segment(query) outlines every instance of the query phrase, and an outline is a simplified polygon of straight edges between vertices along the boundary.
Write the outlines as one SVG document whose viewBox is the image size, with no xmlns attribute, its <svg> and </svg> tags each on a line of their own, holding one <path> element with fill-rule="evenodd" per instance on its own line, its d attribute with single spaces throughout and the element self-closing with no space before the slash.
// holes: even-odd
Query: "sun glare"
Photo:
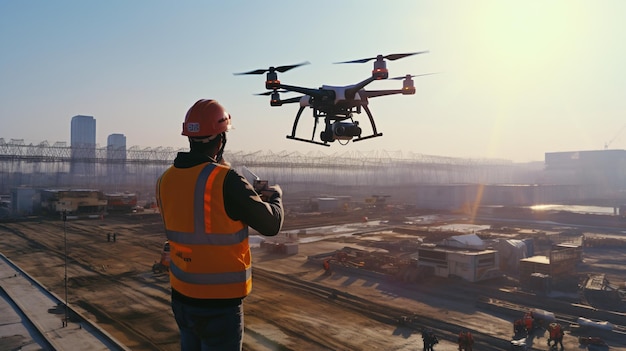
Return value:
<svg viewBox="0 0 626 351">
<path fill-rule="evenodd" d="M 551 1 L 508 1 L 504 2 L 489 2 L 488 6 L 475 7 L 472 25 L 478 46 L 476 51 L 478 55 L 485 55 L 486 68 L 498 72 L 505 70 L 510 78 L 522 78 L 530 73 L 536 77 L 568 57 L 576 47 L 576 40 L 581 37 L 584 26 L 580 19 L 581 9 L 577 7 L 575 2 Z"/>
</svg>

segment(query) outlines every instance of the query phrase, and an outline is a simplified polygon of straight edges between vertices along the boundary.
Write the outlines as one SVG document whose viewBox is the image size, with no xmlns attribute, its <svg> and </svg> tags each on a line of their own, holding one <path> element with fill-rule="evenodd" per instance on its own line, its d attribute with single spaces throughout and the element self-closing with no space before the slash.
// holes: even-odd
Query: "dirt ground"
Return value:
<svg viewBox="0 0 626 351">
<path fill-rule="evenodd" d="M 445 279 L 431 279 L 423 284 L 409 285 L 383 279 L 351 275 L 338 271 L 328 276 L 320 265 L 308 263 L 307 256 L 332 251 L 355 243 L 335 238 L 300 245 L 298 254 L 289 256 L 268 253 L 259 248 L 253 249 L 253 292 L 245 301 L 245 324 L 244 349 L 252 351 L 281 350 L 416 350 L 422 348 L 421 335 L 416 325 L 427 325 L 436 319 L 485 334 L 483 340 L 510 340 L 512 327 L 510 316 L 478 309 L 475 304 L 477 295 L 507 287 L 465 284 Z M 111 216 L 101 219 L 68 221 L 52 220 L 37 220 L 0 224 L 0 251 L 59 296 L 65 296 L 64 278 L 67 252 L 68 300 L 70 305 L 95 322 L 132 350 L 179 350 L 178 331 L 169 306 L 170 294 L 167 274 L 154 274 L 150 268 L 158 258 L 165 238 L 159 215 L 137 214 L 133 216 Z M 318 216 L 299 220 L 288 218 L 285 223 L 285 230 L 357 221 L 362 216 L 334 218 Z M 604 259 L 601 252 L 594 252 L 590 261 L 604 264 L 612 278 L 626 281 L 626 259 Z M 437 351 L 455 350 L 454 338 L 457 331 L 454 326 L 449 333 L 441 334 Z M 409 326 L 400 324 L 393 318 L 402 313 L 419 315 L 420 322 Z M 545 335 L 539 334 L 535 341 L 538 349 L 545 349 Z M 571 346 L 578 345 L 573 336 L 566 341 Z M 116 240 L 107 241 L 107 234 L 116 233 Z M 482 350 L 498 349 L 493 345 Z"/>
</svg>

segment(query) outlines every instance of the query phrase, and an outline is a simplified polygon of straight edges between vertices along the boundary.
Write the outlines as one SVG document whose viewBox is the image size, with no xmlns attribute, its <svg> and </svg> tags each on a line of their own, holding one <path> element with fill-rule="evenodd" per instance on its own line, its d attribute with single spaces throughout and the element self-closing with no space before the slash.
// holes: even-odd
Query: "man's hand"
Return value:
<svg viewBox="0 0 626 351">
<path fill-rule="evenodd" d="M 262 190 L 259 195 L 264 202 L 267 202 L 271 199 L 277 194 L 278 196 L 282 196 L 282 190 L 279 185 L 275 185 L 269 186 Z"/>
</svg>

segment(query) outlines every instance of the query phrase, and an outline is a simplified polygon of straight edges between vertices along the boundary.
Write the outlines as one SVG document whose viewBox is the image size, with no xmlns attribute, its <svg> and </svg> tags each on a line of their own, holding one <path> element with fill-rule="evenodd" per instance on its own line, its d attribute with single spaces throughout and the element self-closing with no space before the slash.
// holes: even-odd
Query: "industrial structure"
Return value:
<svg viewBox="0 0 626 351">
<path fill-rule="evenodd" d="M 40 192 L 40 203 L 44 212 L 49 214 L 70 213 L 80 213 L 97 217 L 101 216 L 106 211 L 107 201 L 105 196 L 101 191 L 90 189 L 80 189 L 78 190 L 44 190 Z"/>
<path fill-rule="evenodd" d="M 529 255 L 526 247 L 519 246 L 514 250 L 498 243 L 507 239 L 482 240 L 477 234 L 470 234 L 445 236 L 440 240 L 424 242 L 435 237 L 428 237 L 434 232 L 395 227 L 385 233 L 388 238 L 393 233 L 412 233 L 417 236 L 411 239 L 393 240 L 386 243 L 372 241 L 371 248 L 366 250 L 347 246 L 339 250 L 308 256 L 311 262 L 324 265 L 325 269 L 335 268 L 350 269 L 360 272 L 372 272 L 386 274 L 406 282 L 416 282 L 426 276 L 434 276 L 457 279 L 474 283 L 502 277 L 506 275 L 519 278 L 520 287 L 524 290 L 547 295 L 553 288 L 566 286 L 573 278 L 576 283 L 576 267 L 582 260 L 582 245 L 570 242 L 554 243 L 550 248 L 544 249 L 544 255 Z M 511 262 L 515 261 L 515 265 L 519 270 L 500 265 L 502 260 Z M 533 238 L 525 238 L 525 243 L 533 245 Z M 361 236 L 381 234 L 375 230 Z M 266 246 L 273 250 L 276 245 L 270 241 L 273 246 Z M 273 252 L 287 253 L 283 250 Z"/>
<path fill-rule="evenodd" d="M 494 250 L 465 248 L 432 245 L 420 247 L 417 253 L 417 258 L 418 266 L 423 267 L 428 267 L 430 272 L 435 276 L 448 277 L 456 277 L 471 282 L 475 282 L 487 280 L 499 277 L 502 275 L 499 269 L 499 259 L 498 252 Z"/>
<path fill-rule="evenodd" d="M 553 285 L 562 283 L 561 281 L 573 277 L 576 271 L 576 265 L 582 261 L 582 245 L 568 244 L 558 244 L 553 246 L 548 255 L 539 255 L 525 258 L 520 261 L 520 267 L 519 278 L 520 284 L 523 289 L 540 293 L 549 293 Z"/>
<path fill-rule="evenodd" d="M 254 169 L 256 173 L 273 182 L 284 184 L 298 184 L 303 188 L 324 184 L 329 192 L 336 190 L 331 187 L 374 186 L 388 187 L 415 184 L 452 184 L 457 183 L 512 184 L 533 182 L 543 168 L 542 164 L 517 164 L 507 160 L 451 158 L 410 153 L 380 151 L 370 152 L 348 152 L 336 154 L 326 154 L 319 152 L 301 153 L 290 151 L 275 152 L 269 151 L 246 152 L 242 151 L 227 151 L 225 156 L 234 168 L 248 167 Z M 95 170 L 93 177 L 71 172 L 72 155 L 86 153 L 62 142 L 51 144 L 46 141 L 36 144 L 28 144 L 20 139 L 7 140 L 0 138 L 0 178 L 3 187 L 13 187 L 27 184 L 33 186 L 71 186 L 107 189 L 118 182 L 135 190 L 146 186 L 152 188 L 155 180 L 172 162 L 179 150 L 161 147 L 151 148 L 129 147 L 125 153 L 125 158 L 111 152 L 109 147 L 95 147 L 93 157 L 83 160 L 92 164 Z M 125 164 L 124 179 L 114 181 L 107 177 L 106 167 L 116 163 Z M 8 190 L 2 188 L 0 194 Z"/>
<path fill-rule="evenodd" d="M 9 204 L 11 217 L 24 217 L 34 215 L 50 215 L 55 216 L 64 213 L 74 216 L 92 217 L 98 218 L 106 214 L 114 212 L 121 213 L 130 213 L 138 210 L 137 195 L 133 193 L 103 193 L 102 191 L 94 189 L 41 189 L 26 187 L 19 187 L 11 189 Z M 7 217 L 8 214 L 0 215 L 0 218 Z"/>
<path fill-rule="evenodd" d="M 550 152 L 545 154 L 546 176 L 545 181 L 553 182 L 557 182 L 561 184 L 570 184 L 585 185 L 588 189 L 589 193 L 601 198 L 608 198 L 621 199 L 626 188 L 626 150 L 604 149 L 606 150 L 573 151 L 569 152 Z"/>
<path fill-rule="evenodd" d="M 545 162 L 519 163 L 496 159 L 467 159 L 378 150 L 371 152 L 348 151 L 343 153 L 325 154 L 318 151 L 306 153 L 287 151 L 226 152 L 225 157 L 235 169 L 241 170 L 245 165 L 272 183 L 279 183 L 289 198 L 312 196 L 325 197 L 330 201 L 341 196 L 351 196 L 356 200 L 361 200 L 374 194 L 389 197 L 394 201 L 412 204 L 419 208 L 451 210 L 475 208 L 479 206 L 524 206 L 547 203 L 581 202 L 600 199 L 612 202 L 607 206 L 618 206 L 626 202 L 626 196 L 622 196 L 625 185 L 626 150 L 606 150 L 578 153 L 578 159 L 571 153 L 547 153 Z M 161 147 L 152 148 L 126 147 L 125 137 L 120 134 L 111 134 L 106 147 L 95 145 L 69 146 L 64 142 L 28 144 L 21 140 L 0 138 L 0 194 L 7 194 L 15 187 L 97 189 L 107 193 L 132 192 L 148 201 L 153 196 L 155 181 L 172 162 L 179 150 Z"/>
</svg>

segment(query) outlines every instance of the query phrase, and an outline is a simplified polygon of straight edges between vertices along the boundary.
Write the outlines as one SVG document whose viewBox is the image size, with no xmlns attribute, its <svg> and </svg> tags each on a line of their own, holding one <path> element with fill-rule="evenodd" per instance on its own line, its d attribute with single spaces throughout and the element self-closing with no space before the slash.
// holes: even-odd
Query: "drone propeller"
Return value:
<svg viewBox="0 0 626 351">
<path fill-rule="evenodd" d="M 246 72 L 238 73 L 234 73 L 234 75 L 249 75 L 256 74 L 256 75 L 265 73 L 266 72 L 278 72 L 283 73 L 294 68 L 304 65 L 310 64 L 311 63 L 308 61 L 293 65 L 287 65 L 275 67 L 272 66 L 266 69 L 259 69 Z"/>
<path fill-rule="evenodd" d="M 407 78 L 411 78 L 420 76 L 424 76 L 429 75 L 436 74 L 438 73 L 424 73 L 426 74 L 421 74 L 413 75 L 407 74 L 407 75 L 390 78 L 387 79 L 394 80 L 402 80 Z"/>
<path fill-rule="evenodd" d="M 384 56 L 383 55 L 379 55 L 375 57 L 360 59 L 349 61 L 340 62 L 336 62 L 336 64 L 353 63 L 364 63 L 373 60 L 381 60 L 385 59 L 390 60 L 395 60 L 403 58 L 409 56 L 415 55 L 417 54 L 428 53 L 428 51 L 422 51 L 418 52 L 408 53 L 396 54 L 392 54 Z"/>
<path fill-rule="evenodd" d="M 271 91 L 266 91 L 268 92 L 254 94 L 254 95 L 265 96 L 269 96 L 274 93 L 287 93 L 292 91 L 284 90 L 273 90 Z"/>
</svg>

